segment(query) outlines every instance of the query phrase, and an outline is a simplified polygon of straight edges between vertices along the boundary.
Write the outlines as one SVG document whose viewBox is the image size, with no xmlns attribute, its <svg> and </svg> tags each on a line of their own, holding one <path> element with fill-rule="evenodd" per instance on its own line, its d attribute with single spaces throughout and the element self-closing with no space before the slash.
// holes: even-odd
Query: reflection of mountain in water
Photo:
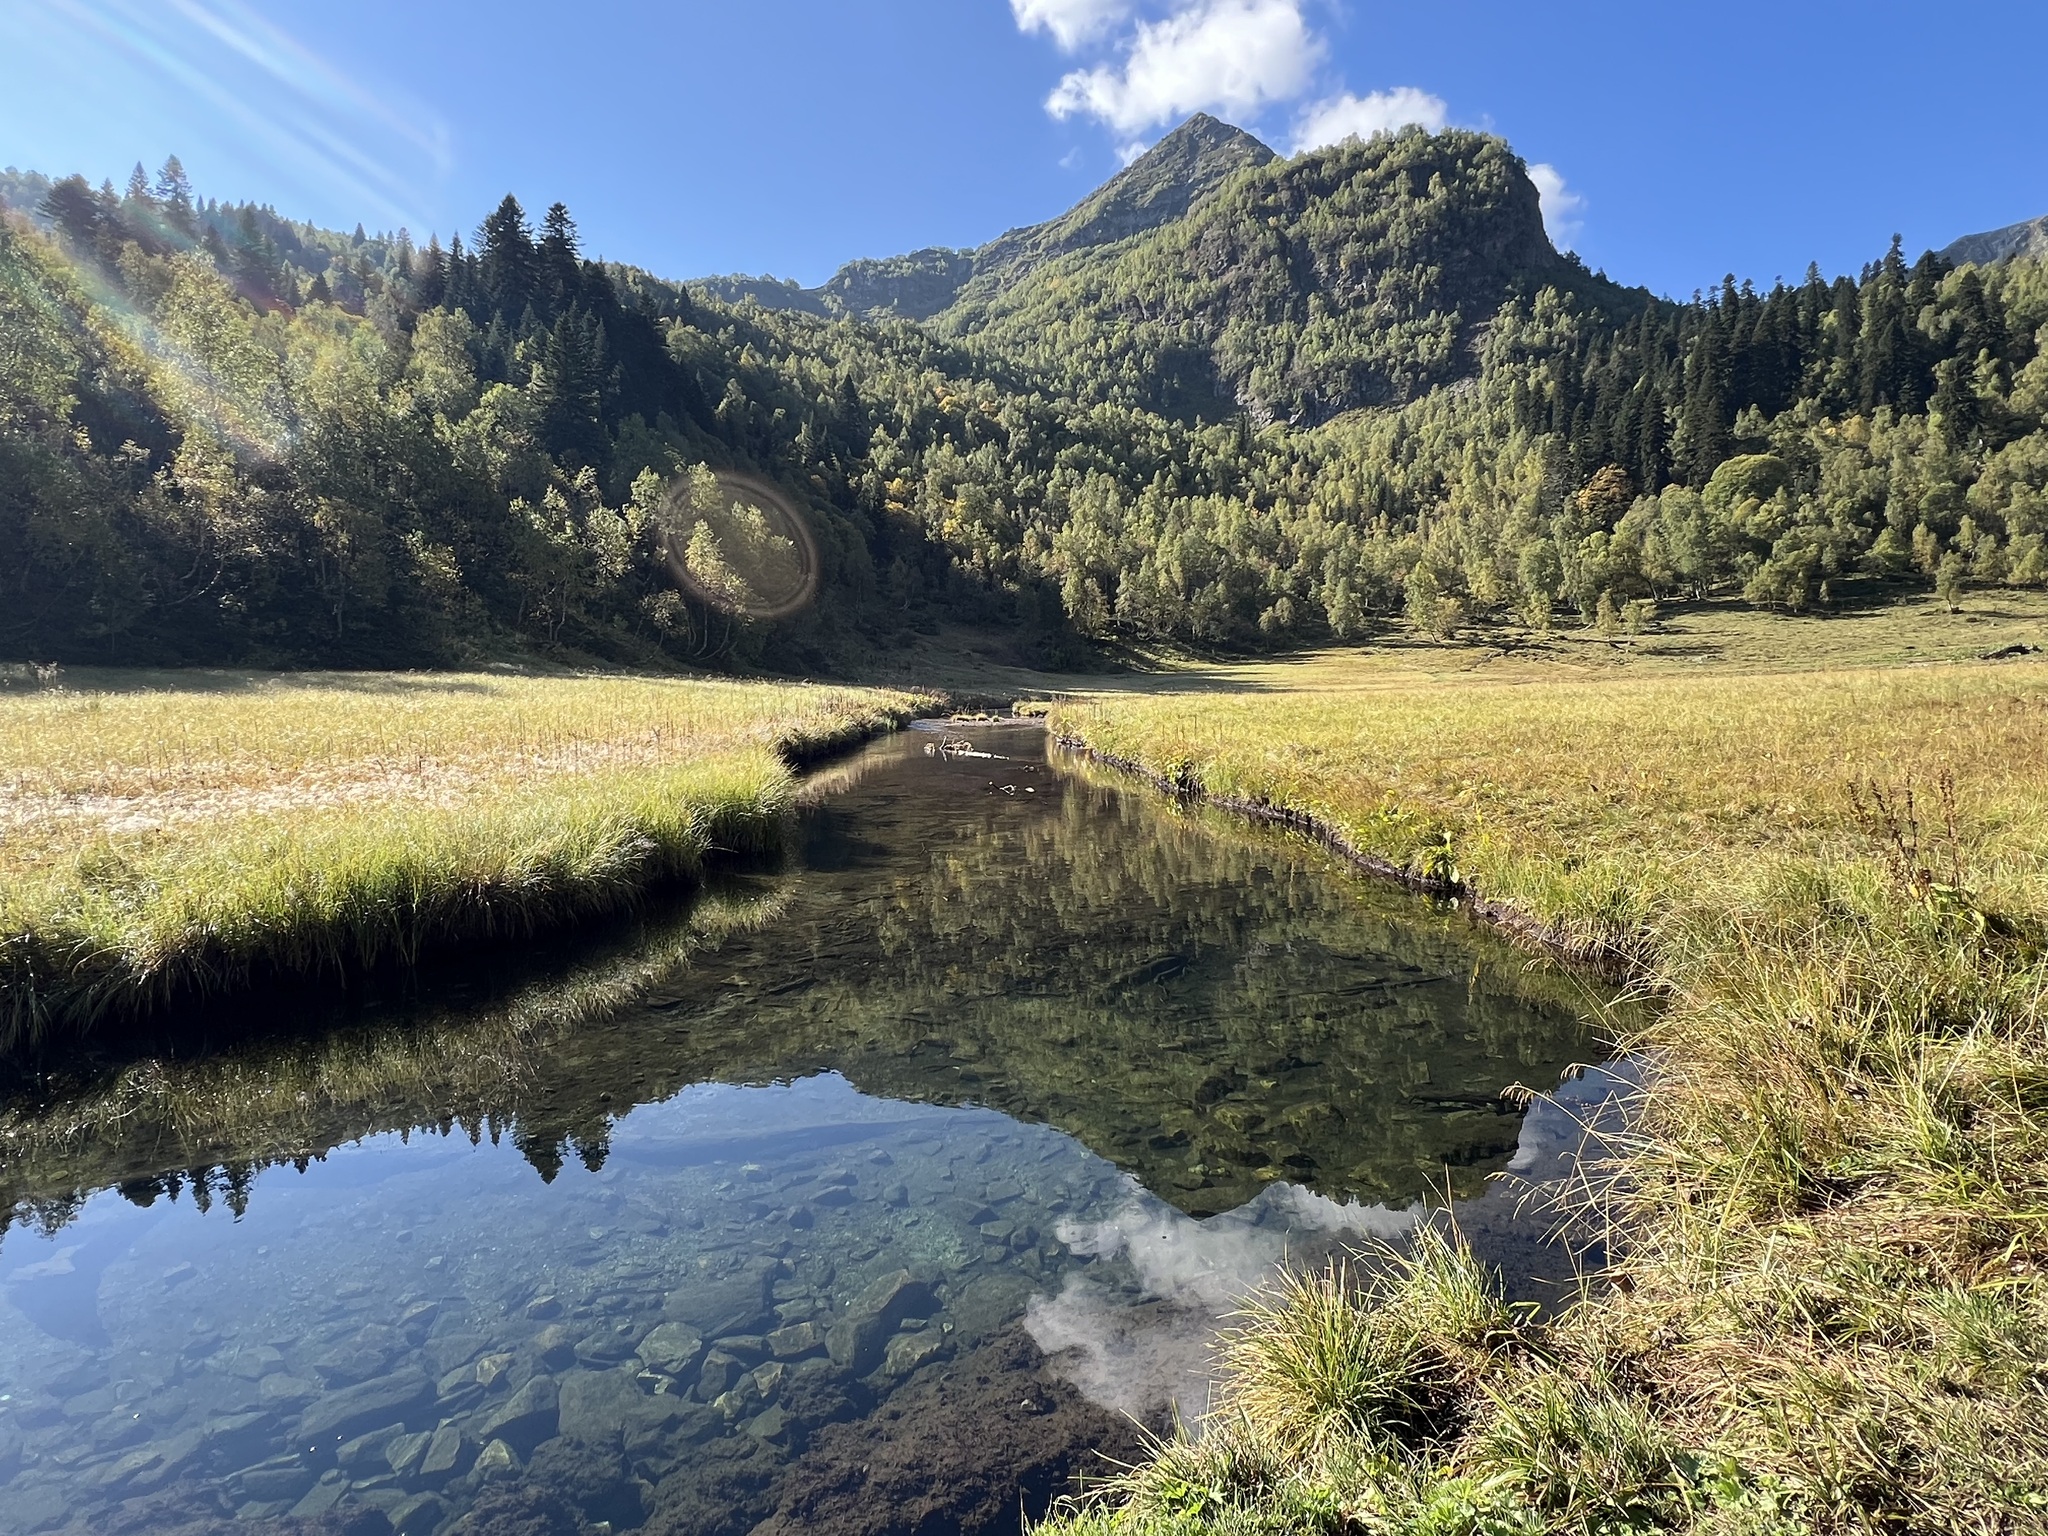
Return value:
<svg viewBox="0 0 2048 1536">
<path fill-rule="evenodd" d="M 1469 1192 L 1514 1149 L 1519 1122 L 1494 1097 L 1511 1080 L 1543 1087 L 1588 1048 L 1571 984 L 1452 914 L 1356 880 L 1310 851 L 1174 809 L 1044 760 L 1040 733 L 1009 729 L 977 738 L 1005 757 L 954 761 L 926 754 L 918 734 L 874 747 L 809 809 L 800 868 L 738 883 L 723 896 L 487 1001 L 188 1063 L 148 1063 L 99 1093 L 9 1118 L 5 1167 L 18 1212 L 57 1222 L 81 1193 L 118 1182 L 138 1201 L 188 1180 L 199 1194 L 244 1200 L 250 1167 L 309 1155 L 378 1129 L 508 1132 L 545 1178 L 569 1156 L 600 1164 L 614 1117 L 700 1080 L 762 1082 L 832 1068 L 871 1094 L 932 1103 L 977 1102 L 1065 1129 L 1186 1212 L 1226 1211 L 1281 1177 L 1330 1197 L 1403 1204 L 1439 1187 Z"/>
</svg>

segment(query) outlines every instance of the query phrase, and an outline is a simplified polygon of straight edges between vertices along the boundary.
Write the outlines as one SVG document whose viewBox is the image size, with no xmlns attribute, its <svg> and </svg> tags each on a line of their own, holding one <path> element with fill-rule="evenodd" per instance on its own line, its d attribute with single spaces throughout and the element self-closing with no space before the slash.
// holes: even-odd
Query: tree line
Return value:
<svg viewBox="0 0 2048 1536">
<path fill-rule="evenodd" d="M 1369 635 L 1398 615 L 1443 635 L 1468 624 L 1627 623 L 1651 602 L 1721 593 L 1795 611 L 1828 605 L 1846 580 L 1964 586 L 2048 581 L 2048 274 L 2028 260 L 1957 270 L 1892 248 L 1860 274 L 1756 290 L 1733 280 L 1685 304 L 1629 296 L 1558 257 L 1516 271 L 1401 281 L 1493 229 L 1528 235 L 1506 147 L 1407 133 L 1327 152 L 1294 204 L 1247 176 L 1256 227 L 1218 229 L 1215 212 L 1150 237 L 1239 250 L 1263 277 L 1164 262 L 1142 241 L 1086 269 L 1093 298 L 1064 336 L 996 314 L 931 326 L 765 310 L 585 257 L 569 210 L 555 203 L 538 225 L 508 196 L 465 242 L 325 231 L 197 196 L 174 160 L 124 189 L 8 173 L 0 186 L 0 452 L 0 649 L 67 661 L 429 664 L 532 650 L 639 664 L 724 659 L 816 672 L 868 660 L 949 619 L 1009 632 L 1021 658 L 1061 665 L 1118 636 L 1248 648 Z M 672 579 L 658 514 L 664 487 L 703 463 L 766 475 L 811 512 L 823 571 L 819 605 L 796 620 L 753 626 L 705 609 Z M 1273 291 L 1281 250 L 1323 251 L 1366 292 L 1415 296 L 1393 333 L 1323 323 L 1333 279 L 1304 280 L 1309 298 Z M 1230 347 L 1171 352 L 1198 317 Z M 1337 410 L 1344 379 L 1368 381 L 1373 402 Z M 1015 315 L 1056 318 L 1036 288 L 1014 299 Z"/>
</svg>

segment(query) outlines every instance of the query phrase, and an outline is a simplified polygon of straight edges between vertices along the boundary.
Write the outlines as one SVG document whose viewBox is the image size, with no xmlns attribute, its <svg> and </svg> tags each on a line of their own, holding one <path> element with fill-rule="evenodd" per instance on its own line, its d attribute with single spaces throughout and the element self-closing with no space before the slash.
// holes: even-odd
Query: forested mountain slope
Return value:
<svg viewBox="0 0 2048 1536">
<path fill-rule="evenodd" d="M 429 663 L 513 653 L 637 662 L 730 660 L 813 673 L 862 665 L 948 619 L 1011 635 L 1020 660 L 1078 661 L 1090 639 L 1161 637 L 1248 648 L 1366 635 L 1395 613 L 1440 632 L 1466 625 L 1639 622 L 1649 603 L 1719 591 L 1787 609 L 1825 606 L 1844 580 L 2036 584 L 2048 579 L 2048 272 L 2027 257 L 1979 268 L 1891 250 L 1859 274 L 1758 291 L 1735 281 L 1687 305 L 1616 288 L 1550 248 L 1522 164 L 1498 139 L 1415 130 L 1278 161 L 1200 123 L 1173 153 L 1050 225 L 1011 284 L 918 323 L 724 303 L 643 271 L 584 260 L 568 210 L 557 203 L 536 230 L 508 197 L 465 244 L 332 232 L 197 197 L 174 162 L 122 190 L 8 172 L 0 191 L 0 656 L 104 662 Z M 749 625 L 704 608 L 679 586 L 654 513 L 664 488 L 698 464 L 741 469 L 777 482 L 814 523 L 823 573 L 816 606 L 793 620 Z M 943 289 L 957 269 L 944 252 L 857 278 Z M 1101 245 L 1060 241 L 1154 219 Z"/>
<path fill-rule="evenodd" d="M 1507 300 L 1553 288 L 1616 319 L 1648 306 L 1647 292 L 1628 293 L 1555 252 L 1544 232 L 1537 191 L 1520 160 L 1498 139 L 1457 130 L 1432 136 L 1419 131 L 1247 168 L 1186 214 L 1128 240 L 1060 249 L 1001 288 L 973 282 L 940 325 L 1063 378 L 1076 393 L 1110 395 L 1172 414 L 1216 419 L 1247 410 L 1256 421 L 1314 422 L 1359 406 L 1396 404 L 1479 370 L 1475 339 Z"/>
</svg>

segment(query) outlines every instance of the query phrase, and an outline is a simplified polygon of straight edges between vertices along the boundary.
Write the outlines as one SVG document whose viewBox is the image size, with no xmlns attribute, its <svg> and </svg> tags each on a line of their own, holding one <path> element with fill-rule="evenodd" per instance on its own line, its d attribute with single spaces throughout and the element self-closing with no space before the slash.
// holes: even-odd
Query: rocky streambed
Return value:
<svg viewBox="0 0 2048 1536">
<path fill-rule="evenodd" d="M 423 1169 L 396 1138 L 339 1154 L 233 1218 L 221 1207 L 89 1211 L 51 1254 L 5 1273 L 15 1326 L 0 1349 L 10 1391 L 0 1413 L 1 1529 L 160 1530 L 232 1519 L 238 1529 L 327 1529 L 366 1509 L 400 1532 L 496 1528 L 516 1503 L 545 1529 L 749 1530 L 770 1519 L 805 1524 L 830 1506 L 835 1529 L 895 1529 L 907 1502 L 945 1509 L 944 1529 L 1013 1521 L 1019 1489 L 1048 1495 L 1103 1450 L 1129 1449 L 1134 1430 L 1051 1373 L 1018 1324 L 1028 1299 L 1080 1263 L 1053 1229 L 1130 1196 L 1126 1179 L 1058 1133 L 990 1113 L 885 1105 L 829 1077 L 782 1088 L 688 1094 L 654 1125 L 629 1123 L 598 1173 L 579 1166 L 542 1187 L 512 1147 L 453 1140 Z M 101 1304 L 66 1316 L 59 1298 L 90 1282 Z"/>
</svg>

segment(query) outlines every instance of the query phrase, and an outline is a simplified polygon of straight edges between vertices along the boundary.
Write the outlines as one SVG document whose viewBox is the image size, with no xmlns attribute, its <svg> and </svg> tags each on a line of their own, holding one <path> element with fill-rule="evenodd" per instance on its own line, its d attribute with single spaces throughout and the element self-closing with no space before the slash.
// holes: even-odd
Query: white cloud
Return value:
<svg viewBox="0 0 2048 1536">
<path fill-rule="evenodd" d="M 1582 214 L 1586 204 L 1585 197 L 1568 189 L 1563 175 L 1548 162 L 1529 165 L 1529 175 L 1538 190 L 1543 221 L 1551 240 L 1562 249 L 1569 249 L 1583 228 Z"/>
<path fill-rule="evenodd" d="M 1060 1221 L 1055 1235 L 1074 1252 L 1101 1261 L 1067 1277 L 1059 1293 L 1029 1298 L 1023 1326 L 1060 1372 L 1094 1402 L 1144 1420 L 1167 1406 L 1193 1424 L 1210 1407 L 1207 1390 L 1218 1334 L 1253 1291 L 1275 1279 L 1285 1267 L 1312 1269 L 1330 1256 L 1347 1253 L 1361 1270 L 1374 1263 L 1372 1244 L 1393 1240 L 1413 1229 L 1424 1213 L 1419 1205 L 1404 1210 L 1334 1202 L 1303 1188 L 1276 1181 L 1237 1209 L 1204 1219 L 1190 1218 L 1146 1193 L 1132 1181 L 1128 1200 L 1104 1221 Z"/>
<path fill-rule="evenodd" d="M 1138 23 L 1121 62 L 1068 73 L 1047 99 L 1047 108 L 1056 118 L 1089 115 L 1128 135 L 1204 109 L 1235 116 L 1251 116 L 1269 103 L 1297 98 L 1308 88 L 1325 51 L 1322 40 L 1305 24 L 1299 0 L 1199 0 L 1162 20 Z"/>
<path fill-rule="evenodd" d="M 1081 44 L 1101 34 L 1127 14 L 1129 7 L 1127 0 L 1009 0 L 1018 28 L 1025 33 L 1042 30 L 1049 34 L 1060 48 L 1071 52 Z"/>
<path fill-rule="evenodd" d="M 1363 140 L 1415 123 L 1434 133 L 1444 127 L 1448 109 L 1445 100 L 1415 87 L 1404 86 L 1359 97 L 1348 91 L 1310 107 L 1295 126 L 1294 153 L 1336 144 L 1353 137 Z"/>
</svg>

